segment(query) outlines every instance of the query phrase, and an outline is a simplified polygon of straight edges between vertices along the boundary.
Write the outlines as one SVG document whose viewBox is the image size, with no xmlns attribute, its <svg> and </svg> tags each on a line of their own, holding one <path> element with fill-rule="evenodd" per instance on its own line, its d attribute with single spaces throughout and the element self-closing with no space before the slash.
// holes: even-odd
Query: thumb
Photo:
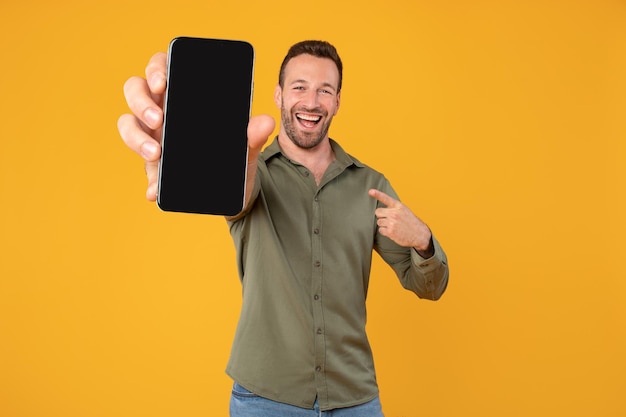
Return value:
<svg viewBox="0 0 626 417">
<path fill-rule="evenodd" d="M 250 151 L 258 153 L 271 135 L 275 127 L 275 121 L 270 115 L 258 115 L 250 118 L 247 131 L 248 139 L 248 144 Z"/>
</svg>

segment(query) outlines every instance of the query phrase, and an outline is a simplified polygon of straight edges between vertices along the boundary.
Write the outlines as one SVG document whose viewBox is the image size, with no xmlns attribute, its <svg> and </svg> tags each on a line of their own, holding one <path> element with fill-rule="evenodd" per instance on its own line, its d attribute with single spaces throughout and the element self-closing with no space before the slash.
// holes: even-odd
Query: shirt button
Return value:
<svg viewBox="0 0 626 417">
<path fill-rule="evenodd" d="M 318 328 L 316 332 L 318 334 L 322 334 L 322 329 L 320 328 Z"/>
<path fill-rule="evenodd" d="M 319 298 L 319 295 L 315 294 L 317 295 L 314 295 L 314 300 L 319 300 L 320 296 Z"/>
<path fill-rule="evenodd" d="M 319 234 L 319 230 L 320 229 L 316 228 L 313 230 L 314 234 L 318 235 Z"/>
<path fill-rule="evenodd" d="M 321 370 L 321 366 L 316 366 L 315 370 L 318 372 L 322 371 Z"/>
<path fill-rule="evenodd" d="M 319 261 L 315 261 L 314 265 L 315 267 L 319 267 L 321 264 L 321 262 Z"/>
<path fill-rule="evenodd" d="M 304 171 L 304 176 L 308 177 L 310 174 L 308 171 Z"/>
</svg>

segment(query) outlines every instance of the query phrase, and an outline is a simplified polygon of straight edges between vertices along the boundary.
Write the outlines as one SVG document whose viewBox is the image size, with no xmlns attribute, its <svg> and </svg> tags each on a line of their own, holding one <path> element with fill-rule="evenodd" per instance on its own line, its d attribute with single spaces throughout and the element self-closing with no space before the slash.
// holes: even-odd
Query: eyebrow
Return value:
<svg viewBox="0 0 626 417">
<path fill-rule="evenodd" d="M 288 85 L 291 85 L 299 83 L 311 84 L 310 83 L 310 82 L 304 79 L 297 79 L 293 81 Z M 322 87 L 329 87 L 333 89 L 333 90 L 337 90 L 337 87 L 332 84 L 328 82 L 324 82 L 322 85 Z"/>
</svg>

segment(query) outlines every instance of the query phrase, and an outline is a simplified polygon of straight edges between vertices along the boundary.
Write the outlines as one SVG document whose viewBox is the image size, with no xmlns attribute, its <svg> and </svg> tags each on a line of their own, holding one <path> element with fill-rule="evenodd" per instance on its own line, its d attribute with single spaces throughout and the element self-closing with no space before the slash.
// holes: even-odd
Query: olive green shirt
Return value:
<svg viewBox="0 0 626 417">
<path fill-rule="evenodd" d="M 436 300 L 442 295 L 447 285 L 448 271 L 446 256 L 438 242 L 433 238 L 435 253 L 430 259 L 422 259 L 414 249 L 401 247 L 378 233 L 374 211 L 380 203 L 367 194 L 371 187 L 398 198 L 385 177 L 344 152 L 338 144 L 331 140 L 336 159 L 328 168 L 318 186 L 307 168 L 285 157 L 276 140 L 260 154 L 252 198 L 243 213 L 227 221 L 235 244 L 238 265 L 243 291 L 242 310 L 226 372 L 241 385 L 264 398 L 301 407 L 312 408 L 316 397 L 322 411 L 357 405 L 377 397 L 378 390 L 372 354 L 366 333 L 366 301 L 373 250 L 395 271 L 403 287 L 426 299 Z"/>
</svg>

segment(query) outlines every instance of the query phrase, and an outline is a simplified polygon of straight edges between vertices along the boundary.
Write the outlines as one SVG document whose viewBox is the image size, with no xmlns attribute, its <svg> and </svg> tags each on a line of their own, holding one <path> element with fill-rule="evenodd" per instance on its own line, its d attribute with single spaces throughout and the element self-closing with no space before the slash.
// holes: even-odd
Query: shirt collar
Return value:
<svg viewBox="0 0 626 417">
<path fill-rule="evenodd" d="M 335 141 L 331 138 L 329 138 L 330 144 L 336 157 L 336 161 L 341 165 L 345 167 L 352 165 L 359 167 L 365 167 L 362 163 L 344 151 L 344 149 Z M 282 154 L 286 158 L 278 142 L 278 136 L 276 136 L 271 144 L 266 147 L 262 152 L 262 156 L 265 161 L 272 159 L 275 155 Z"/>
</svg>

